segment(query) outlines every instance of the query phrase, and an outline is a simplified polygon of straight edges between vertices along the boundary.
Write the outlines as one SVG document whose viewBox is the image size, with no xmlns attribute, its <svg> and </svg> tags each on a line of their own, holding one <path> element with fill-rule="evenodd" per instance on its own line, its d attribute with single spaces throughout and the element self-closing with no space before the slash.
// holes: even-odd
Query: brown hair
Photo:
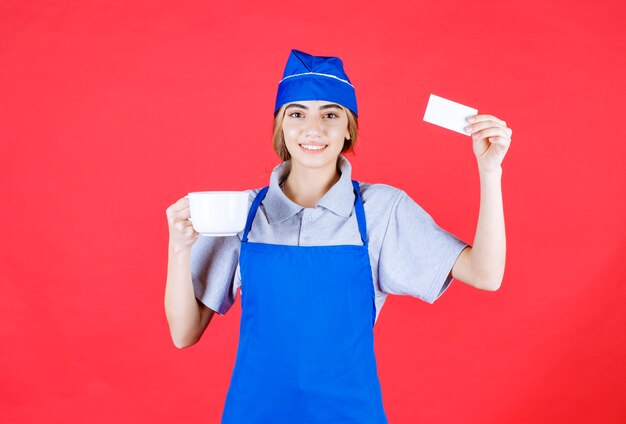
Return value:
<svg viewBox="0 0 626 424">
<path fill-rule="evenodd" d="M 279 157 L 282 161 L 290 160 L 291 156 L 286 147 L 282 127 L 286 108 L 288 104 L 283 104 L 277 112 L 274 118 L 272 142 L 272 146 Z M 354 148 L 357 141 L 358 133 L 358 117 L 353 114 L 350 110 L 342 106 L 341 106 L 348 118 L 348 130 L 350 135 L 350 139 L 345 139 L 341 153 L 348 152 L 354 152 Z"/>
</svg>

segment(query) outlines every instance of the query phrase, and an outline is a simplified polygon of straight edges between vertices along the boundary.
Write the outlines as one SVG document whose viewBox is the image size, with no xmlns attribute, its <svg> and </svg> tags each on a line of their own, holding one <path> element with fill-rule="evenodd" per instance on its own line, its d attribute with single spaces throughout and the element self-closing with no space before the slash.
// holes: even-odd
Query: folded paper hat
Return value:
<svg viewBox="0 0 626 424">
<path fill-rule="evenodd" d="M 287 102 L 314 100 L 321 100 L 338 103 L 352 111 L 358 117 L 355 90 L 343 68 L 343 61 L 337 57 L 314 56 L 298 50 L 292 49 L 286 65 L 282 79 L 279 83 L 275 106 L 274 115 L 278 112 L 279 108 Z"/>
</svg>

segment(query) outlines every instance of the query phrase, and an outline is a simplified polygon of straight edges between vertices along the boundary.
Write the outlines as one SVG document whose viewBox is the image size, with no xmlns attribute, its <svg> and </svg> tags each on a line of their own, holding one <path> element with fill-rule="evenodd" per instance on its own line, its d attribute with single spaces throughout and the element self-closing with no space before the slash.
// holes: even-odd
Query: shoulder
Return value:
<svg viewBox="0 0 626 424">
<path fill-rule="evenodd" d="M 401 199 L 405 194 L 403 190 L 387 184 L 360 182 L 360 191 L 367 220 L 367 224 L 370 231 L 370 240 L 375 242 L 377 239 L 381 241 L 390 220 L 396 213 L 395 212 Z M 376 232 L 380 232 L 380 234 L 375 235 Z"/>
<path fill-rule="evenodd" d="M 405 220 L 414 221 L 415 219 L 422 220 L 427 220 L 431 219 L 429 214 L 405 191 L 401 189 L 387 184 L 375 183 L 377 184 L 361 182 L 360 187 L 361 194 L 363 201 L 364 207 L 370 215 L 383 216 L 389 219 Z"/>
<path fill-rule="evenodd" d="M 407 195 L 402 189 L 383 183 L 374 183 L 360 182 L 360 191 L 364 205 L 369 201 L 371 207 L 375 206 L 379 204 L 387 209 L 402 196 Z"/>
</svg>

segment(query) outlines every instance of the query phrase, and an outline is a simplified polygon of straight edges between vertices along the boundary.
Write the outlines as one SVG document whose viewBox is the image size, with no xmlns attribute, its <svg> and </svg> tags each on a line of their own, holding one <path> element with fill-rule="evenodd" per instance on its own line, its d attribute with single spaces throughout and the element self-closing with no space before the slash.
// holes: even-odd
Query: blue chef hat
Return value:
<svg viewBox="0 0 626 424">
<path fill-rule="evenodd" d="M 282 105 L 289 102 L 301 100 L 321 100 L 338 103 L 352 111 L 358 117 L 355 90 L 343 68 L 343 61 L 337 57 L 313 56 L 301 51 L 292 49 L 286 65 L 282 79 L 279 83 L 275 106 L 274 116 Z"/>
</svg>

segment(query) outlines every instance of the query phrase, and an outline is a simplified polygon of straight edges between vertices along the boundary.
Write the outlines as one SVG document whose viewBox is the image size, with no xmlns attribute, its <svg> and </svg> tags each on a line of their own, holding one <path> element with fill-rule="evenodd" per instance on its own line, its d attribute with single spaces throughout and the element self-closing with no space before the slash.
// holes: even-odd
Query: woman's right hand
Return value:
<svg viewBox="0 0 626 424">
<path fill-rule="evenodd" d="M 166 213 L 169 229 L 169 240 L 170 246 L 177 250 L 182 250 L 191 247 L 199 237 L 199 233 L 194 230 L 191 221 L 189 221 L 190 215 L 189 200 L 187 197 L 183 197 L 171 205 L 166 209 Z"/>
<path fill-rule="evenodd" d="M 198 238 L 200 234 L 194 230 L 190 219 L 189 198 L 183 197 L 171 205 L 166 210 L 169 232 L 168 261 L 164 303 L 168 323 L 172 339 L 176 347 L 183 348 L 192 345 L 198 341 L 209 323 L 213 315 L 213 311 L 201 303 L 195 296 L 191 266 L 191 247 Z"/>
</svg>

